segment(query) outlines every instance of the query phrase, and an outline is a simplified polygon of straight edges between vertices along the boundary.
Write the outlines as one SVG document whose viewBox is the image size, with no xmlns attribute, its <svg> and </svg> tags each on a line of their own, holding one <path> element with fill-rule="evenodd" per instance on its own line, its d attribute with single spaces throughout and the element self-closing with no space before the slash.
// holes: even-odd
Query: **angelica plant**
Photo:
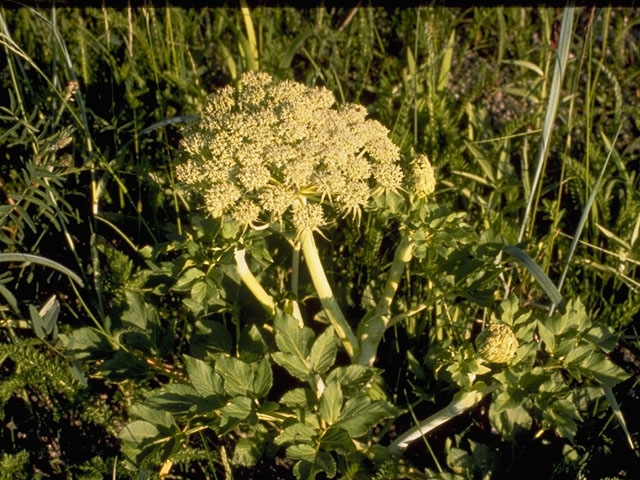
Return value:
<svg viewBox="0 0 640 480">
<path fill-rule="evenodd" d="M 189 126 L 182 142 L 184 158 L 177 168 L 177 178 L 194 193 L 207 216 L 241 227 L 242 235 L 233 239 L 235 270 L 244 285 L 262 305 L 273 323 L 265 329 L 273 332 L 277 351 L 268 353 L 258 362 L 250 363 L 219 353 L 214 367 L 188 359 L 186 371 L 196 390 L 206 372 L 207 392 L 213 392 L 222 408 L 217 432 L 224 435 L 240 421 L 249 423 L 259 441 L 261 433 L 251 422 L 252 415 L 277 427 L 274 444 L 285 447 L 288 458 L 297 461 L 293 471 L 298 478 L 314 478 L 319 471 L 333 477 L 337 471 L 335 455 L 372 451 L 370 445 L 353 440 L 368 435 L 375 424 L 399 413 L 376 383 L 379 374 L 374 367 L 385 331 L 428 308 L 423 295 L 398 305 L 396 297 L 402 279 L 412 261 L 427 270 L 431 258 L 446 257 L 452 253 L 445 244 L 465 236 L 460 215 L 441 211 L 429 199 L 436 186 L 435 171 L 426 155 L 419 155 L 402 166 L 399 148 L 390 140 L 387 128 L 369 117 L 364 107 L 352 104 L 336 106 L 333 94 L 325 88 L 314 88 L 289 80 L 278 82 L 266 73 L 247 72 L 240 77 L 237 86 L 225 87 L 207 99 L 200 121 Z M 502 315 L 493 317 L 476 337 L 475 350 L 470 338 L 455 346 L 443 347 L 436 371 L 446 372 L 459 390 L 448 406 L 398 435 L 384 453 L 399 454 L 408 444 L 492 395 L 491 422 L 499 429 L 531 426 L 534 416 L 543 411 L 542 428 L 555 428 L 560 435 L 572 438 L 579 415 L 560 378 L 551 377 L 545 368 L 562 368 L 597 378 L 601 373 L 591 365 L 574 364 L 570 355 L 551 361 L 537 358 L 533 328 L 537 326 L 548 344 L 561 340 L 565 330 L 530 321 L 531 312 L 519 309 L 512 297 L 501 305 Z M 393 259 L 382 282 L 377 283 L 364 318 L 348 319 L 336 298 L 315 241 L 316 234 L 331 238 L 339 217 L 350 217 L 357 229 L 364 211 L 398 225 Z M 249 231 L 254 236 L 278 234 L 291 243 L 291 291 L 270 295 L 248 265 L 243 235 Z M 316 294 L 331 325 L 317 338 L 297 302 L 298 260 L 302 254 Z M 267 356 L 305 385 L 285 393 L 276 412 L 265 398 L 273 381 Z M 516 377 L 532 370 L 538 375 L 530 390 L 522 392 Z M 335 366 L 336 337 L 350 359 L 350 366 Z M 558 393 L 552 407 L 547 396 L 533 392 L 538 383 Z M 609 363 L 605 369 L 615 383 L 625 377 Z M 244 443 L 238 442 L 234 455 L 243 458 Z M 553 322 L 563 324 L 575 321 L 571 314 Z M 572 419 L 562 423 L 557 415 L 565 410 Z M 515 406 L 514 400 L 524 396 L 528 401 Z M 580 345 L 595 355 L 596 346 Z"/>
<path fill-rule="evenodd" d="M 424 305 L 394 317 L 391 310 L 402 277 L 418 243 L 423 249 L 427 235 L 420 225 L 412 224 L 398 206 L 415 200 L 418 209 L 435 189 L 435 172 L 426 155 L 419 155 L 403 170 L 398 146 L 391 141 L 387 128 L 369 117 L 364 107 L 353 104 L 337 106 L 333 94 L 325 88 L 311 88 L 292 81 L 276 82 L 268 73 L 243 73 L 236 87 L 228 86 L 213 94 L 204 106 L 201 119 L 187 129 L 182 144 L 185 159 L 177 166 L 177 178 L 198 197 L 206 215 L 264 235 L 278 233 L 291 243 L 293 298 L 297 291 L 297 263 L 301 251 L 315 291 L 332 326 L 314 341 L 313 331 L 308 327 L 296 300 L 283 292 L 284 302 L 272 297 L 249 268 L 242 239 L 236 241 L 234 256 L 236 273 L 272 319 L 277 349 L 270 357 L 308 387 L 294 389 L 281 399 L 284 409 L 294 409 L 283 418 L 269 414 L 268 419 L 281 422 L 275 444 L 287 447 L 287 457 L 298 461 L 293 472 L 300 478 L 314 478 L 315 472 L 324 471 L 330 478 L 337 471 L 331 451 L 341 454 L 369 448 L 350 439 L 365 436 L 377 422 L 400 413 L 375 386 L 379 372 L 372 368 L 385 330 L 424 309 Z M 334 294 L 315 241 L 315 235 L 329 236 L 340 217 L 350 217 L 358 226 L 363 212 L 377 210 L 396 217 L 400 223 L 400 236 L 391 265 L 373 308 L 361 319 L 347 319 Z M 351 359 L 353 369 L 333 366 L 336 353 L 335 336 Z M 219 394 L 237 396 L 229 402 L 245 406 L 246 394 L 238 398 L 238 391 L 225 389 Z M 234 360 L 240 370 L 248 372 L 255 368 Z M 187 364 L 189 377 L 198 374 Z"/>
<path fill-rule="evenodd" d="M 338 304 L 322 266 L 313 234 L 328 227 L 328 221 L 338 216 L 349 216 L 358 219 L 374 197 L 390 193 L 399 194 L 408 181 L 415 188 L 416 194 L 424 197 L 433 191 L 435 184 L 433 169 L 425 155 L 415 160 L 412 176 L 406 179 L 399 162 L 400 150 L 390 139 L 388 130 L 376 120 L 368 119 L 365 107 L 349 103 L 335 108 L 335 96 L 325 88 L 311 88 L 293 81 L 276 82 L 269 74 L 248 72 L 241 76 L 238 87 L 228 86 L 212 95 L 204 106 L 201 120 L 189 128 L 182 143 L 187 158 L 177 167 L 177 177 L 201 196 L 207 213 L 213 217 L 237 222 L 246 228 L 265 229 L 276 224 L 283 231 L 295 233 L 295 249 L 300 248 L 318 296 L 345 350 L 354 361 L 369 365 L 373 364 L 376 348 L 389 322 L 389 307 L 405 265 L 411 258 L 412 242 L 406 237 L 403 241 L 379 304 L 372 316 L 363 322 L 357 337 Z M 239 277 L 270 313 L 274 312 L 273 301 L 251 273 L 241 249 L 235 252 Z"/>
</svg>

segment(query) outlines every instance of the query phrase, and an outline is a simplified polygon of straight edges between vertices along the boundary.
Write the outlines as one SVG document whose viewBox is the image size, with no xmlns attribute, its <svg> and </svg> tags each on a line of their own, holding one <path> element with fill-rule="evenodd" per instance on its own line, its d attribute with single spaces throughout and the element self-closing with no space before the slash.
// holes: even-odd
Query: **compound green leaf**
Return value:
<svg viewBox="0 0 640 480">
<path fill-rule="evenodd" d="M 446 459 L 447 463 L 451 469 L 455 472 L 459 474 L 463 474 L 464 472 L 473 471 L 474 464 L 472 456 L 466 451 L 462 449 L 454 447 L 450 447 L 448 450 Z"/>
<path fill-rule="evenodd" d="M 563 314 L 554 315 L 549 321 L 548 325 L 555 335 L 561 335 L 573 328 L 579 331 L 584 331 L 590 327 L 590 322 L 588 318 L 583 305 L 579 300 L 571 300 L 566 307 L 566 312 Z"/>
<path fill-rule="evenodd" d="M 139 403 L 132 405 L 129 409 L 129 413 L 131 416 L 140 418 L 140 419 L 150 423 L 166 433 L 169 431 L 176 430 L 176 425 L 174 417 L 168 412 L 162 409 L 152 408 Z"/>
<path fill-rule="evenodd" d="M 213 368 L 206 362 L 186 355 L 183 355 L 188 375 L 191 382 L 196 391 L 205 397 L 215 395 L 220 395 L 224 394 L 222 378 L 214 372 Z"/>
<path fill-rule="evenodd" d="M 337 382 L 333 382 L 326 385 L 319 402 L 319 412 L 321 417 L 330 425 L 332 425 L 339 419 L 342 407 L 343 397 L 340 386 Z"/>
<path fill-rule="evenodd" d="M 598 346 L 607 353 L 611 352 L 615 347 L 617 343 L 617 336 L 612 332 L 610 328 L 600 325 L 596 325 L 588 331 L 584 338 L 588 341 Z"/>
<path fill-rule="evenodd" d="M 188 269 L 181 275 L 173 286 L 171 290 L 180 291 L 188 291 L 195 282 L 205 276 L 205 273 L 196 267 L 193 267 Z"/>
<path fill-rule="evenodd" d="M 276 333 L 276 343 L 279 349 L 284 353 L 292 354 L 303 360 L 307 358 L 311 344 L 315 336 L 312 330 L 307 327 L 300 327 L 297 320 L 291 316 L 278 311 L 274 320 L 274 324 Z"/>
<path fill-rule="evenodd" d="M 252 401 L 250 398 L 242 396 L 238 396 L 229 401 L 221 410 L 221 415 L 223 419 L 227 418 L 231 418 L 239 420 L 244 420 L 251 414 L 252 410 Z"/>
<path fill-rule="evenodd" d="M 503 391 L 498 394 L 494 399 L 491 406 L 495 411 L 495 413 L 499 413 L 505 410 L 505 409 L 514 407 L 514 401 L 511 395 L 507 391 Z"/>
<path fill-rule="evenodd" d="M 84 360 L 90 358 L 103 358 L 110 355 L 114 350 L 107 338 L 102 333 L 91 327 L 82 327 L 73 331 L 65 347 L 66 353 L 76 360 Z"/>
<path fill-rule="evenodd" d="M 243 396 L 239 396 L 232 399 L 220 410 L 220 431 L 216 432 L 220 435 L 224 435 L 231 431 L 239 424 L 244 421 L 250 423 L 254 423 L 249 419 L 250 415 L 255 422 L 255 415 L 252 415 L 253 411 L 253 403 L 250 398 Z"/>
<path fill-rule="evenodd" d="M 221 322 L 215 321 L 208 319 L 200 319 L 195 324 L 195 331 L 191 338 L 191 342 L 190 349 L 191 355 L 200 358 L 204 358 L 207 353 L 213 354 L 218 353 L 231 353 L 232 341 L 230 334 Z"/>
<path fill-rule="evenodd" d="M 253 364 L 254 370 L 253 385 L 252 389 L 257 398 L 265 397 L 273 385 L 273 376 L 270 364 L 266 356 L 256 364 Z"/>
<path fill-rule="evenodd" d="M 262 443 L 265 439 L 247 438 L 240 438 L 235 445 L 232 461 L 233 465 L 239 465 L 245 467 L 251 467 L 255 466 L 262 455 Z"/>
<path fill-rule="evenodd" d="M 308 409 L 311 409 L 316 402 L 316 397 L 310 389 L 306 388 L 296 388 L 291 390 L 283 395 L 280 401 L 280 403 L 289 407 L 300 407 Z"/>
<path fill-rule="evenodd" d="M 146 330 L 150 323 L 157 324 L 157 312 L 149 305 L 145 302 L 143 297 L 139 294 L 131 291 L 125 291 L 128 307 L 122 315 L 122 321 L 129 324 L 137 327 L 142 330 Z"/>
<path fill-rule="evenodd" d="M 581 362 L 589 356 L 596 353 L 596 349 L 593 345 L 589 344 L 584 344 L 573 347 L 568 354 L 564 359 L 564 364 L 569 365 L 573 363 L 577 363 Z"/>
<path fill-rule="evenodd" d="M 369 383 L 376 373 L 377 369 L 361 365 L 356 364 L 352 365 L 337 367 L 331 370 L 326 379 L 326 384 L 336 381 L 340 384 L 344 393 L 349 396 L 356 393 L 361 392 L 363 387 Z"/>
<path fill-rule="evenodd" d="M 253 376 L 250 366 L 246 363 L 236 358 L 220 354 L 216 356 L 215 370 L 224 380 L 224 390 L 231 396 L 244 395 L 252 389 L 253 383 Z"/>
<path fill-rule="evenodd" d="M 556 346 L 555 337 L 553 333 L 546 324 L 545 322 L 539 320 L 537 323 L 538 325 L 538 331 L 542 340 L 544 343 L 549 353 L 553 354 L 555 350 Z"/>
<path fill-rule="evenodd" d="M 301 444 L 304 443 L 313 443 L 314 438 L 318 435 L 318 431 L 309 425 L 301 422 L 297 422 L 285 428 L 282 432 L 273 442 L 278 445 L 283 445 L 287 443 Z"/>
<path fill-rule="evenodd" d="M 316 454 L 316 449 L 312 445 L 306 444 L 298 444 L 289 446 L 286 450 L 286 457 L 295 460 L 305 460 L 312 463 L 314 462 Z"/>
<path fill-rule="evenodd" d="M 305 460 L 300 460 L 294 465 L 293 472 L 297 480 L 315 480 L 316 473 L 314 470 L 312 462 Z"/>
<path fill-rule="evenodd" d="M 385 418 L 390 418 L 398 414 L 397 409 L 387 402 L 380 400 L 374 402 L 367 396 L 361 395 L 350 399 L 346 402 L 342 410 L 341 419 L 334 425 L 346 430 L 352 438 L 356 438 L 365 434 L 375 425 Z"/>
<path fill-rule="evenodd" d="M 166 384 L 156 393 L 144 401 L 145 405 L 155 408 L 165 410 L 172 413 L 180 413 L 190 411 L 196 409 L 199 402 L 202 398 L 198 392 L 189 385 L 179 384 L 175 384 Z"/>
<path fill-rule="evenodd" d="M 593 377 L 607 387 L 612 388 L 619 383 L 629 378 L 629 375 L 622 369 L 613 363 L 602 353 L 597 352 L 582 360 L 578 367 L 582 372 Z"/>
<path fill-rule="evenodd" d="M 513 438 L 521 433 L 529 430 L 532 424 L 532 418 L 523 406 L 519 406 L 512 408 L 507 408 L 499 410 L 492 404 L 489 409 L 489 419 L 492 425 L 500 434 L 506 438 Z"/>
<path fill-rule="evenodd" d="M 333 364 L 335 360 L 337 349 L 336 339 L 333 327 L 329 327 L 314 341 L 309 357 L 309 361 L 312 369 L 317 373 L 325 373 Z"/>
<path fill-rule="evenodd" d="M 290 374 L 302 381 L 308 381 L 312 376 L 310 369 L 297 355 L 280 352 L 271 354 L 275 362 L 286 369 Z"/>
<path fill-rule="evenodd" d="M 328 451 L 335 450 L 345 455 L 354 451 L 355 447 L 352 439 L 346 430 L 342 428 L 333 426 L 324 432 L 320 440 L 323 449 Z"/>
<path fill-rule="evenodd" d="M 156 426 L 149 422 L 141 420 L 138 420 L 128 423 L 119 434 L 120 439 L 125 443 L 134 444 L 138 445 L 150 442 L 161 436 L 160 432 Z"/>
<path fill-rule="evenodd" d="M 257 326 L 254 323 L 250 328 L 246 328 L 242 330 L 238 343 L 237 349 L 238 349 L 239 358 L 246 362 L 251 363 L 260 359 L 267 352 L 267 346 Z"/>
<path fill-rule="evenodd" d="M 580 417 L 574 405 L 569 401 L 562 399 L 556 399 L 550 406 L 551 408 L 544 411 L 543 414 L 543 418 L 552 425 L 554 429 L 559 435 L 572 441 L 577 431 L 577 425 L 574 419 L 580 420 Z"/>
<path fill-rule="evenodd" d="M 329 479 L 335 476 L 337 470 L 336 463 L 333 457 L 329 453 L 322 451 L 318 451 L 314 462 L 316 467 L 320 470 L 324 471 Z"/>
<path fill-rule="evenodd" d="M 582 419 L 575 405 L 570 400 L 559 398 L 554 400 L 551 404 L 551 409 L 555 411 L 560 415 L 568 417 L 581 421 Z"/>
</svg>

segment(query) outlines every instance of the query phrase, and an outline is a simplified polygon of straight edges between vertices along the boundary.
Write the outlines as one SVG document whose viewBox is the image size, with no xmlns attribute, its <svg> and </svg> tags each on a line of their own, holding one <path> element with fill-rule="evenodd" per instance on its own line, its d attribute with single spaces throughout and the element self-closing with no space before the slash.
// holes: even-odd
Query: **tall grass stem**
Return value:
<svg viewBox="0 0 640 480">
<path fill-rule="evenodd" d="M 530 193 L 521 222 L 520 230 L 518 236 L 518 242 L 521 242 L 524 236 L 527 225 L 529 224 L 532 207 L 537 196 L 538 186 L 541 181 L 543 166 L 547 158 L 553 124 L 555 120 L 560 99 L 560 94 L 562 82 L 566 69 L 571 42 L 575 9 L 572 2 L 570 1 L 564 11 L 561 25 L 560 36 L 557 49 L 557 53 L 550 94 L 549 95 L 539 150 L 536 170 L 532 184 Z"/>
</svg>

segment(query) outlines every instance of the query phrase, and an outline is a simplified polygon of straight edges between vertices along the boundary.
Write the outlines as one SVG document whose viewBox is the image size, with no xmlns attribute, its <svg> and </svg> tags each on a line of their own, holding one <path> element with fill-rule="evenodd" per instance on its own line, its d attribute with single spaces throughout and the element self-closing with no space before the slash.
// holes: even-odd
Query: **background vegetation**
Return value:
<svg viewBox="0 0 640 480">
<path fill-rule="evenodd" d="M 360 103 L 388 129 L 406 158 L 425 152 L 437 170 L 438 185 L 432 201 L 453 212 L 463 212 L 453 220 L 461 229 L 440 238 L 439 257 L 426 272 L 409 271 L 400 289 L 401 304 L 431 288 L 424 311 L 387 333 L 377 358 L 388 400 L 403 414 L 374 434 L 381 443 L 448 404 L 459 385 L 441 373 L 437 348 L 468 343 L 498 303 L 512 293 L 523 308 L 545 312 L 550 302 L 534 276 L 499 251 L 502 244 L 520 245 L 555 283 L 560 280 L 582 212 L 589 212 L 561 289 L 567 299 L 580 300 L 590 321 L 615 333 L 608 356 L 631 376 L 614 387 L 615 407 L 586 380 L 570 384 L 583 393 L 573 435 L 559 429 L 558 418 L 521 429 L 497 431 L 484 402 L 409 447 L 402 462 L 338 463 L 339 477 L 360 478 L 516 478 L 639 478 L 638 459 L 613 411 L 622 412 L 632 439 L 639 435 L 638 350 L 640 231 L 640 18 L 635 10 L 577 8 L 570 32 L 566 70 L 554 103 L 553 86 L 563 10 L 555 8 L 428 8 L 397 10 L 377 8 L 238 8 L 34 9 L 0 8 L 1 67 L 0 260 L 0 478 L 141 478 L 168 465 L 168 478 L 292 478 L 292 465 L 274 445 L 256 464 L 231 457 L 240 433 L 218 437 L 207 430 L 175 441 L 185 448 L 152 454 L 144 469 L 132 466 L 121 430 L 137 414 L 129 408 L 165 386 L 185 379 L 185 353 L 197 358 L 233 342 L 251 363 L 252 324 L 262 313 L 229 272 L 232 262 L 215 224 L 190 203 L 174 179 L 182 126 L 197 117 L 206 95 L 236 80 L 244 70 L 263 70 L 277 77 L 329 88 L 340 102 Z M 367 214 L 358 227 L 347 219 L 334 237 L 318 244 L 340 301 L 351 315 L 361 315 L 390 260 L 398 238 L 391 220 Z M 256 267 L 273 258 L 273 277 L 287 275 L 281 247 L 255 244 L 251 252 Z M 278 368 L 269 398 L 276 401 L 289 388 Z M 545 117 L 555 104 L 552 131 L 544 132 Z M 311 299 L 305 306 L 311 312 L 319 308 Z M 278 292 L 278 282 L 271 280 L 269 292 Z M 526 201 L 533 198 L 530 214 L 525 215 Z M 549 141 L 541 155 L 541 138 Z"/>
</svg>

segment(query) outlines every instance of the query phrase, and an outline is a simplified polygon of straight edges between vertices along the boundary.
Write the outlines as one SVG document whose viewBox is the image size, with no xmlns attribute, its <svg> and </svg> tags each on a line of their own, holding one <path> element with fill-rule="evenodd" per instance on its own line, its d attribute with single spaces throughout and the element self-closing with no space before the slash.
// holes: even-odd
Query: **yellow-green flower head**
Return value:
<svg viewBox="0 0 640 480">
<path fill-rule="evenodd" d="M 425 198 L 435 190 L 436 183 L 435 176 L 435 171 L 427 156 L 423 154 L 418 156 L 412 161 L 411 182 L 412 189 L 418 198 Z"/>
<path fill-rule="evenodd" d="M 505 363 L 515 356 L 518 348 L 519 344 L 515 335 L 511 328 L 507 325 L 502 323 L 489 323 L 476 339 L 476 347 L 479 355 L 489 362 L 498 363 Z"/>
<path fill-rule="evenodd" d="M 293 81 L 276 82 L 266 73 L 246 72 L 240 78 L 238 87 L 226 86 L 207 99 L 200 122 L 189 127 L 182 142 L 185 159 L 176 169 L 177 178 L 201 194 L 205 201 L 206 210 L 214 217 L 229 216 L 247 225 L 263 222 L 270 223 L 288 214 L 308 223 L 315 229 L 323 223 L 322 208 L 313 204 L 326 199 L 334 205 L 341 214 L 358 213 L 368 202 L 374 189 L 395 190 L 401 187 L 403 175 L 398 163 L 399 149 L 388 137 L 388 130 L 377 121 L 366 118 L 366 108 L 351 103 L 334 109 L 335 96 L 326 88 L 311 88 Z M 307 213 L 292 210 L 297 198 L 306 204 Z"/>
<path fill-rule="evenodd" d="M 307 203 L 295 202 L 293 205 L 293 223 L 298 231 L 301 232 L 307 230 L 313 231 L 324 225 L 324 217 L 321 205 L 314 203 Z"/>
</svg>

